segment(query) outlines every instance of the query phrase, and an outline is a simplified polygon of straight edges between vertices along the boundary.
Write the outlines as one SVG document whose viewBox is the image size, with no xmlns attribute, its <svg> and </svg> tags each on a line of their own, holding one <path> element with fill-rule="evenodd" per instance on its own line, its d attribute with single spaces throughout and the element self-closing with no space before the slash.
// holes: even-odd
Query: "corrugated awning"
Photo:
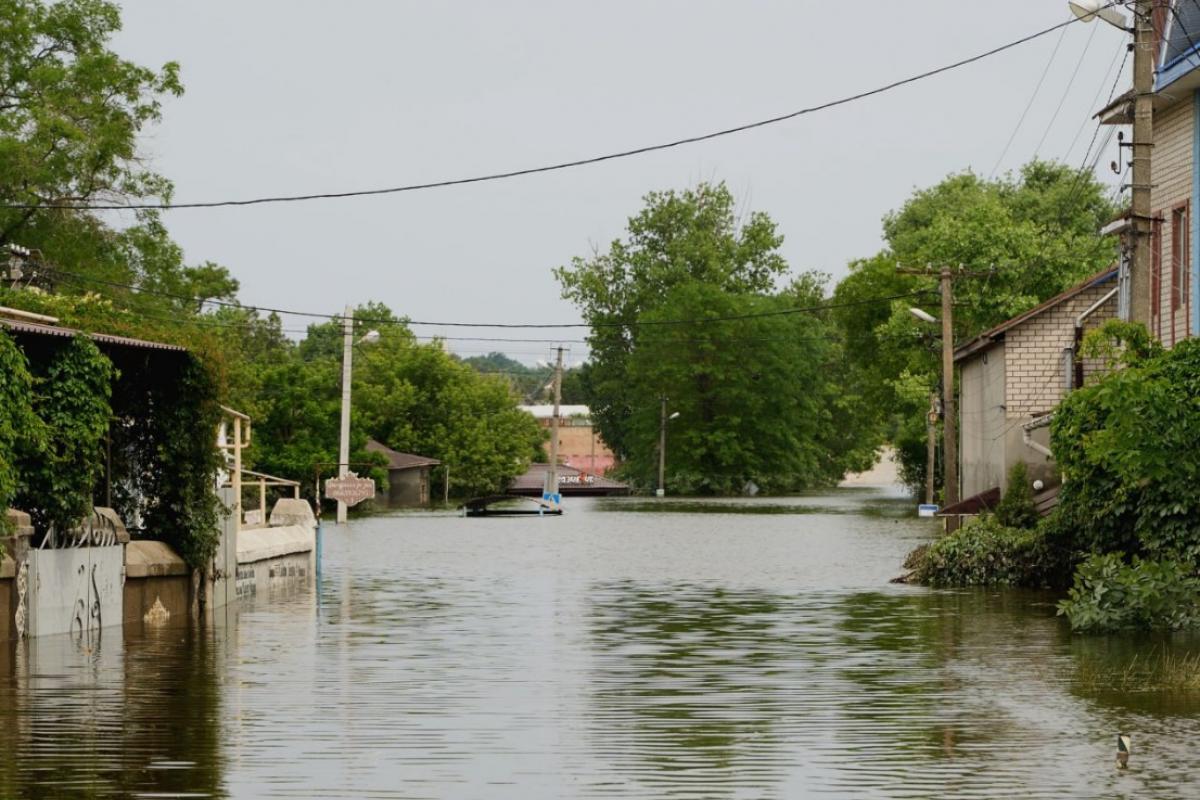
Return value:
<svg viewBox="0 0 1200 800">
<path fill-rule="evenodd" d="M 70 338 L 82 333 L 97 342 L 117 346 L 180 352 L 187 352 L 186 348 L 175 345 L 107 334 L 81 331 L 70 328 L 0 317 L 0 326 L 19 333 Z"/>
</svg>

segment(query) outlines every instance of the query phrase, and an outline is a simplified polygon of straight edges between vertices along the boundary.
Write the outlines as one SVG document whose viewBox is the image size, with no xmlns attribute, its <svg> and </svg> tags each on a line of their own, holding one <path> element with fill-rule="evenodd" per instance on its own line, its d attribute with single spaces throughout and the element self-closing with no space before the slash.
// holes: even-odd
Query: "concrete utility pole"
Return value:
<svg viewBox="0 0 1200 800">
<path fill-rule="evenodd" d="M 1153 94 L 1155 51 L 1155 37 L 1152 19 L 1154 0 L 1137 0 L 1134 9 L 1134 41 L 1133 64 L 1134 104 L 1132 173 L 1132 218 L 1134 237 L 1134 251 L 1133 268 L 1130 275 L 1130 311 L 1132 320 L 1150 325 L 1151 317 L 1152 225 L 1152 150 L 1154 145 L 1153 116 Z"/>
<path fill-rule="evenodd" d="M 341 418 L 338 472 L 338 477 L 346 477 L 349 467 L 352 364 L 354 324 L 352 306 L 346 305 L 343 321 L 343 356 Z M 347 504 L 339 499 L 336 519 L 339 524 L 347 522 Z"/>
<path fill-rule="evenodd" d="M 656 494 L 659 497 L 665 497 L 665 459 L 666 439 L 667 417 L 667 398 L 664 394 L 661 399 L 660 432 L 658 474 L 658 484 Z"/>
<path fill-rule="evenodd" d="M 558 466 L 559 440 L 559 423 L 561 399 L 561 390 L 564 348 L 560 346 L 556 348 L 557 354 L 553 385 L 553 414 L 551 422 L 551 437 L 550 460 L 546 490 L 557 495 L 559 491 Z"/>
<path fill-rule="evenodd" d="M 944 442 L 944 508 L 955 504 L 959 501 L 958 479 L 957 416 L 955 396 L 953 311 L 953 274 L 949 266 L 942 266 L 940 273 L 942 312 L 942 350 Z M 958 526 L 956 517 L 947 517 L 947 531 L 956 530 Z"/>
</svg>

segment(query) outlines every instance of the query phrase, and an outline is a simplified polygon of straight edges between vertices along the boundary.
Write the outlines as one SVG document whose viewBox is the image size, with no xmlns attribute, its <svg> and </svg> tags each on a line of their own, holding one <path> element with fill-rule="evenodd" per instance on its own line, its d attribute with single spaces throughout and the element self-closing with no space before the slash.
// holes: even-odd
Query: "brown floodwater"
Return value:
<svg viewBox="0 0 1200 800">
<path fill-rule="evenodd" d="M 856 489 L 789 499 L 718 501 L 577 500 L 562 518 L 467 519 L 452 515 L 400 514 L 326 527 L 321 589 L 257 601 L 227 615 L 211 630 L 174 629 L 141 635 L 108 631 L 89 647 L 66 636 L 23 642 L 0 658 L 0 796 L 39 798 L 164 797 L 295 798 L 927 798 L 1196 798 L 1200 792 L 1200 694 L 1104 690 L 1087 677 L 1151 651 L 1194 652 L 1195 639 L 1074 638 L 1054 614 L 1053 597 L 1018 591 L 957 592 L 891 585 L 905 552 L 935 533 L 929 522 L 911 517 L 911 503 L 876 490 Z M 1131 769 L 1114 770 L 1116 733 L 1133 736 Z"/>
</svg>

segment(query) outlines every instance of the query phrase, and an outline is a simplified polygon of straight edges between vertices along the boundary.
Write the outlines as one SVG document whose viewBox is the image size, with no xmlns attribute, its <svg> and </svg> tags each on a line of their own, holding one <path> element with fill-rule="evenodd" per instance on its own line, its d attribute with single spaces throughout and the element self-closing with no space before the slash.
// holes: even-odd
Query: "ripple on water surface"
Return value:
<svg viewBox="0 0 1200 800">
<path fill-rule="evenodd" d="M 1196 797 L 1200 705 L 1193 696 L 1082 691 L 1081 664 L 1126 659 L 1151 643 L 1072 639 L 1054 616 L 1050 597 L 1014 592 L 938 592 L 888 585 L 906 551 L 933 532 L 899 501 L 861 490 L 788 500 L 706 503 L 674 502 L 665 513 L 633 500 L 574 502 L 560 519 L 471 519 L 433 515 L 380 517 L 326 529 L 326 569 L 321 591 L 251 605 L 211 632 L 110 635 L 88 650 L 67 639 L 31 641 L 8 653 L 0 712 L 0 796 L 368 798 L 736 798 L 828 796 L 928 798 Z M 1112 768 L 1116 731 L 1134 734 L 1134 768 L 1122 774 Z"/>
</svg>

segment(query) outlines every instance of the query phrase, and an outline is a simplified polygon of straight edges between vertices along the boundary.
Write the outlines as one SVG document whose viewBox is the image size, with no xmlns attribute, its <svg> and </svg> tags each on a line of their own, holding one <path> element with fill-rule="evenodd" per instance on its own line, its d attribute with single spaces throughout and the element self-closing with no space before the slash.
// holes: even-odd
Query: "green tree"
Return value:
<svg viewBox="0 0 1200 800">
<path fill-rule="evenodd" d="M 877 255 L 851 263 L 849 275 L 838 284 L 834 294 L 837 303 L 847 306 L 834 313 L 844 336 L 853 377 L 879 429 L 895 445 L 904 481 L 916 491 L 925 482 L 925 421 L 929 392 L 940 391 L 940 331 L 913 318 L 907 310 L 917 304 L 936 314 L 940 303 L 935 279 L 898 273 L 898 267 L 954 266 L 978 273 L 980 277 L 955 281 L 954 341 L 961 343 L 999 323 L 1034 306 L 1110 265 L 1115 259 L 1115 243 L 1097 233 L 1117 212 L 1108 190 L 1093 178 L 1059 164 L 1034 160 L 1018 173 L 989 181 L 968 172 L 951 175 L 935 186 L 917 191 L 903 206 L 883 219 L 886 247 Z M 927 299 L 907 298 L 888 304 L 858 304 L 865 299 L 928 290 Z"/>
<path fill-rule="evenodd" d="M 823 303 L 823 276 L 807 275 L 780 289 L 787 265 L 778 251 L 783 240 L 769 216 L 755 211 L 739 222 L 733 196 L 724 185 L 702 184 L 690 191 L 650 193 L 643 211 L 629 220 L 627 238 L 613 242 L 608 251 L 556 270 L 565 297 L 578 305 L 590 327 L 591 359 L 580 375 L 580 386 L 603 438 L 625 463 L 626 475 L 642 486 L 654 485 L 661 397 L 665 395 L 680 418 L 670 424 L 670 483 L 679 490 L 712 493 L 737 492 L 750 480 L 770 491 L 787 491 L 837 480 L 849 464 L 867 464 L 874 457 L 857 424 L 858 402 L 844 382 L 844 361 L 831 320 L 824 314 L 798 311 Z"/>
<path fill-rule="evenodd" d="M 110 39 L 120 28 L 119 6 L 103 0 L 0 0 L 0 201 L 18 208 L 0 208 L 0 246 L 13 243 L 36 249 L 55 270 L 42 278 L 60 292 L 105 291 L 116 296 L 122 290 L 112 284 L 131 285 L 160 294 L 122 297 L 125 307 L 198 309 L 193 299 L 172 300 L 163 293 L 189 298 L 232 298 L 238 285 L 224 268 L 210 263 L 188 268 L 155 211 L 139 211 L 133 224 L 116 231 L 87 210 L 71 208 L 98 203 L 169 200 L 173 188 L 168 180 L 148 169 L 136 150 L 139 133 L 160 119 L 162 97 L 182 94 L 178 65 L 170 62 L 157 71 L 124 60 L 109 48 Z"/>
</svg>

